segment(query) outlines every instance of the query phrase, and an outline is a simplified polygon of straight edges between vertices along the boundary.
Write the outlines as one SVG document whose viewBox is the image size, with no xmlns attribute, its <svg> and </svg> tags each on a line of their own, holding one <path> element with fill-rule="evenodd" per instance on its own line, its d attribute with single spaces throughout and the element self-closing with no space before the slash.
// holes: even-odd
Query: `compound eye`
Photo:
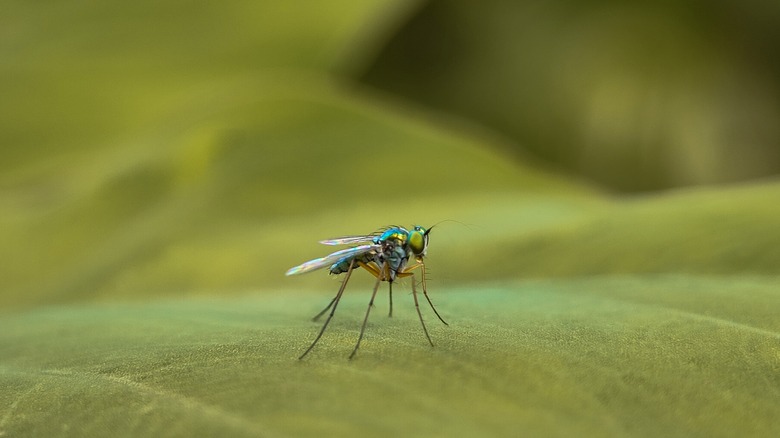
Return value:
<svg viewBox="0 0 780 438">
<path fill-rule="evenodd" d="M 409 235 L 408 245 L 415 255 L 422 255 L 425 251 L 427 237 L 423 233 L 416 229 Z"/>
</svg>

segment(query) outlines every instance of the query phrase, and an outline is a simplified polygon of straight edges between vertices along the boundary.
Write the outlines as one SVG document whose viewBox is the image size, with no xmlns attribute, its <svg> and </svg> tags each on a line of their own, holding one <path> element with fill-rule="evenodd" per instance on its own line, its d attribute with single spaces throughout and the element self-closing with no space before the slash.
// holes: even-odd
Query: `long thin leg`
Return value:
<svg viewBox="0 0 780 438">
<path fill-rule="evenodd" d="M 430 299 L 427 293 L 426 277 L 425 266 L 423 262 L 420 260 L 417 264 L 407 267 L 404 271 L 399 273 L 398 276 L 402 278 L 412 276 L 414 285 L 414 275 L 413 270 L 420 268 L 422 269 L 422 278 L 423 292 L 430 306 L 440 321 L 446 325 L 448 324 L 440 315 Z"/>
<path fill-rule="evenodd" d="M 392 292 L 392 288 L 393 282 L 389 280 L 389 317 L 392 317 L 393 313 L 393 305 Z"/>
<path fill-rule="evenodd" d="M 327 319 L 321 329 L 319 333 L 313 342 L 307 349 L 299 358 L 299 360 L 303 359 L 313 348 L 322 336 L 325 330 L 332 318 L 336 310 L 338 304 L 348 281 L 350 277 L 354 267 L 355 263 L 354 258 L 350 263 L 350 264 L 345 277 L 336 296 L 332 301 L 332 308 L 330 313 Z M 327 307 L 330 308 L 331 304 Z M 318 315 L 315 319 L 320 316 Z"/>
<path fill-rule="evenodd" d="M 437 310 L 430 299 L 427 293 L 425 267 L 424 263 L 421 263 L 422 274 L 421 272 L 422 277 L 423 293 L 429 304 L 432 309 L 436 315 L 443 324 L 448 325 L 448 324 L 439 314 Z"/>
<path fill-rule="evenodd" d="M 379 271 L 374 265 L 361 262 L 357 261 L 357 265 L 364 268 L 370 273 L 376 277 L 379 276 Z M 320 312 L 311 319 L 316 322 L 321 316 L 327 312 L 336 300 L 335 296 L 326 307 Z M 390 308 L 391 306 L 390 312 L 392 317 L 392 286 L 391 284 Z"/>
<path fill-rule="evenodd" d="M 377 277 L 377 278 L 367 310 L 364 319 L 361 329 L 360 333 L 359 338 L 352 352 L 349 357 L 351 360 L 355 355 L 358 349 L 362 339 L 364 335 L 365 330 L 370 311 L 373 306 L 373 303 L 379 286 L 382 280 L 383 276 L 381 275 Z M 384 274 L 385 268 L 384 264 L 380 266 L 380 272 Z"/>
<path fill-rule="evenodd" d="M 412 276 L 412 289 L 415 306 L 421 323 L 423 329 L 426 337 L 433 348 L 434 345 L 430 337 L 420 311 L 416 288 L 416 282 L 413 274 Z"/>
<path fill-rule="evenodd" d="M 316 321 L 331 308 L 336 301 L 336 300 L 338 296 L 338 292 L 337 294 L 324 309 L 311 319 L 313 320 L 311 321 Z"/>
<path fill-rule="evenodd" d="M 368 263 L 358 262 L 359 266 L 363 268 L 373 275 L 378 278 L 382 275 L 378 267 L 375 263 Z M 392 289 L 392 282 L 389 282 L 389 290 L 390 288 L 389 297 L 389 317 L 392 317 L 393 310 Z"/>
</svg>

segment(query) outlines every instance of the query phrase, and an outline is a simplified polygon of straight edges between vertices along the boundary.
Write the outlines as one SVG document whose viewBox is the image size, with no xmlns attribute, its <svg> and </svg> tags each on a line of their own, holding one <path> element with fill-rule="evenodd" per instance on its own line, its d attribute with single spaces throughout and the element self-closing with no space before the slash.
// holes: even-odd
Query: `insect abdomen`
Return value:
<svg viewBox="0 0 780 438">
<path fill-rule="evenodd" d="M 335 275 L 340 274 L 346 272 L 349 268 L 350 263 L 353 259 L 357 262 L 367 263 L 373 260 L 374 255 L 371 253 L 366 253 L 368 254 L 363 254 L 356 257 L 346 257 L 341 259 L 332 265 L 329 270 L 329 273 Z"/>
</svg>

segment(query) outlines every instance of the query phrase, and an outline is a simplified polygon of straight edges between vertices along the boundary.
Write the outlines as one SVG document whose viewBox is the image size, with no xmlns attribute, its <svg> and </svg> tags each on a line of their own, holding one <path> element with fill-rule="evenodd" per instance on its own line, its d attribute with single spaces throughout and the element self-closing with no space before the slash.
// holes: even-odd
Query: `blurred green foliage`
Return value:
<svg viewBox="0 0 780 438">
<path fill-rule="evenodd" d="M 6 1 L 0 24 L 0 436 L 115 436 L 420 435 L 684 435 L 776 436 L 780 396 L 777 312 L 780 265 L 779 182 L 772 180 L 629 197 L 610 196 L 577 177 L 555 172 L 521 150 L 556 146 L 556 157 L 579 156 L 569 127 L 584 122 L 576 110 L 543 117 L 568 99 L 545 64 L 506 59 L 506 68 L 495 66 L 505 51 L 550 41 L 537 59 L 588 60 L 589 74 L 570 76 L 585 104 L 593 89 L 576 87 L 577 81 L 596 81 L 618 61 L 606 47 L 627 9 L 620 5 L 579 6 L 574 16 L 602 17 L 586 27 L 596 34 L 567 49 L 563 43 L 584 34 L 576 19 L 550 22 L 517 11 L 548 13 L 541 5 L 499 3 L 503 10 L 457 3 L 377 2 L 232 2 L 212 5 L 173 1 L 118 4 L 70 1 L 43 4 Z M 357 360 L 347 363 L 372 280 L 356 273 L 331 328 L 306 362 L 295 361 L 319 328 L 307 320 L 331 298 L 338 285 L 323 274 L 285 279 L 284 269 L 327 252 L 317 239 L 371 231 L 388 224 L 428 226 L 443 221 L 431 234 L 428 289 L 451 326 L 441 326 L 426 313 L 437 348 L 426 346 L 404 281 L 398 285 L 397 317 L 384 318 L 384 299 L 379 300 Z M 469 18 L 474 27 L 458 26 L 457 55 L 432 51 L 423 38 L 409 60 L 428 52 L 425 75 L 411 78 L 392 65 L 392 51 L 409 30 L 401 24 L 425 22 L 443 11 Z M 699 135 L 698 127 L 721 126 L 696 100 L 729 76 L 716 69 L 700 84 L 676 114 L 655 107 L 706 149 L 723 147 L 720 135 Z M 659 51 L 635 57 L 639 74 L 656 58 L 673 65 L 707 44 L 695 29 L 664 34 Z M 623 189 L 706 181 L 682 166 L 683 179 L 648 179 L 628 161 L 605 155 L 597 166 L 616 166 L 602 180 L 624 182 Z M 746 107 L 719 100 L 724 119 L 764 98 L 766 111 L 734 129 L 759 126 L 761 138 L 773 138 L 775 125 L 760 124 L 774 113 L 774 83 L 759 75 Z M 430 96 L 449 92 L 452 105 L 433 110 L 364 86 L 358 78 L 376 84 L 415 82 L 416 100 L 437 106 Z M 515 128 L 546 127 L 558 140 L 517 136 L 483 114 L 517 114 Z M 668 150 L 706 158 L 708 154 L 668 135 Z M 664 22 L 664 5 L 648 18 L 637 5 L 631 32 L 647 21 Z M 645 94 L 632 92 L 615 114 L 630 117 Z M 610 142 L 608 133 L 591 142 L 631 156 L 633 149 Z M 773 166 L 771 151 L 758 141 L 751 153 L 766 152 L 761 165 Z M 500 36 L 516 18 L 528 34 Z M 751 173 L 722 173 L 722 181 L 764 172 L 753 165 Z M 776 28 L 756 26 L 752 35 L 772 35 Z M 517 99 L 512 90 L 536 94 L 534 99 Z M 772 20 L 772 5 L 754 19 Z M 479 99 L 490 85 L 491 105 Z M 563 31 L 561 39 L 548 38 L 552 29 Z M 758 11 L 761 3 L 746 3 L 745 10 Z M 764 71 L 778 67 L 767 57 Z"/>
<path fill-rule="evenodd" d="M 619 2 L 609 0 L 577 1 L 531 1 L 489 0 L 476 4 L 466 0 L 431 0 L 400 29 L 376 57 L 353 70 L 365 82 L 442 111 L 482 123 L 510 137 L 515 144 L 505 149 L 521 156 L 530 151 L 564 169 L 619 191 L 645 191 L 686 185 L 737 181 L 780 173 L 780 31 L 780 3 L 771 0 L 703 2 L 699 0 Z"/>
</svg>

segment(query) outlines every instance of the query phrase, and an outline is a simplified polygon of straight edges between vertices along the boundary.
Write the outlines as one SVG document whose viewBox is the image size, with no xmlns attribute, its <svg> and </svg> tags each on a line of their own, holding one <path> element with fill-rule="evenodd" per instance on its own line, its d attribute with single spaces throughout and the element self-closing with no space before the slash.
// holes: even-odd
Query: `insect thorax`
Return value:
<svg viewBox="0 0 780 438">
<path fill-rule="evenodd" d="M 372 264 L 378 269 L 384 265 L 388 269 L 389 278 L 382 279 L 391 281 L 395 280 L 397 273 L 402 271 L 405 267 L 410 256 L 407 244 L 409 232 L 405 229 L 401 227 L 394 227 L 387 230 L 382 234 L 374 238 L 374 243 L 379 246 L 379 250 L 363 254 L 353 257 L 346 257 L 333 264 L 330 269 L 330 274 L 340 274 L 346 272 L 349 268 L 350 264 L 353 260 L 357 263 Z"/>
</svg>

